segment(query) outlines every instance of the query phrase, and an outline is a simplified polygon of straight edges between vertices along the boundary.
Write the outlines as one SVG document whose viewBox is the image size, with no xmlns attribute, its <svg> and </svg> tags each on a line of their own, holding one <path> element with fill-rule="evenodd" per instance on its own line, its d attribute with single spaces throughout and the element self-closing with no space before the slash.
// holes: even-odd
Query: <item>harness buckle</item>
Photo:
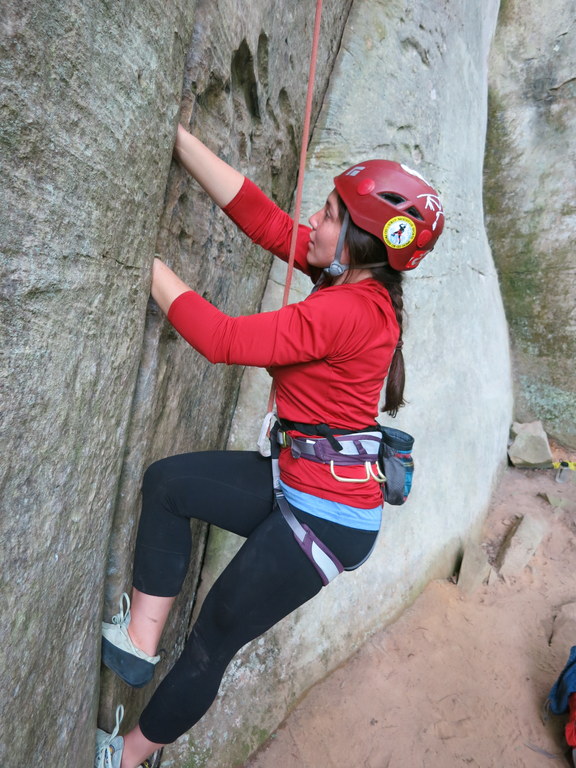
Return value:
<svg viewBox="0 0 576 768">
<path fill-rule="evenodd" d="M 286 431 L 282 430 L 277 430 L 277 441 L 278 445 L 282 448 L 287 448 L 291 446 L 292 442 L 291 438 Z"/>
</svg>

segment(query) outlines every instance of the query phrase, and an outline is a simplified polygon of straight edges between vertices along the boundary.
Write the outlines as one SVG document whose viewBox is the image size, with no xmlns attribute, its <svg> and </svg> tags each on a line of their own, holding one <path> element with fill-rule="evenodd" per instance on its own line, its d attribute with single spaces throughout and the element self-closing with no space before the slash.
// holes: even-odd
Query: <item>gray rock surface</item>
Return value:
<svg viewBox="0 0 576 768">
<path fill-rule="evenodd" d="M 576 14 L 573 0 L 506 0 L 503 4 L 490 62 L 490 113 L 485 172 L 485 193 L 487 230 L 501 280 L 503 297 L 509 322 L 515 368 L 515 417 L 520 421 L 543 420 L 547 433 L 564 443 L 576 447 L 576 268 L 572 255 L 576 236 Z"/>
<path fill-rule="evenodd" d="M 491 573 L 492 569 L 487 557 L 486 550 L 478 542 L 469 542 L 465 548 L 463 557 L 458 577 L 458 587 L 466 594 L 471 594 L 479 588 L 483 584 L 487 582 Z"/>
<path fill-rule="evenodd" d="M 2 381 L 3 418 L 2 509 L 0 523 L 3 612 L 0 663 L 2 687 L 0 764 L 8 768 L 52 762 L 68 768 L 88 765 L 93 756 L 99 677 L 99 632 L 106 561 L 141 352 L 150 267 L 162 209 L 192 11 L 188 2 L 156 4 L 8 2 L 2 7 L 0 54 L 2 83 L 1 166 L 3 192 L 0 231 L 2 254 Z"/>
</svg>

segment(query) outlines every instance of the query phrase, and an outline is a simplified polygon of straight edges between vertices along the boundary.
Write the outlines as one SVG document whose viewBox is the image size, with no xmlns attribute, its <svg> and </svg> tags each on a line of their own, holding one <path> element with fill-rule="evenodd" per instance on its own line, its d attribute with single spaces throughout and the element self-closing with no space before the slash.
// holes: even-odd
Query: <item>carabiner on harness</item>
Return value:
<svg viewBox="0 0 576 768">
<path fill-rule="evenodd" d="M 366 476 L 358 478 L 346 478 L 337 474 L 334 469 L 334 462 L 332 459 L 329 464 L 331 473 L 334 478 L 340 482 L 347 483 L 363 483 L 368 481 L 372 478 L 377 482 L 381 484 L 386 482 L 387 478 L 382 473 L 378 465 L 375 473 L 370 462 L 366 461 L 364 465 L 366 472 Z"/>
</svg>

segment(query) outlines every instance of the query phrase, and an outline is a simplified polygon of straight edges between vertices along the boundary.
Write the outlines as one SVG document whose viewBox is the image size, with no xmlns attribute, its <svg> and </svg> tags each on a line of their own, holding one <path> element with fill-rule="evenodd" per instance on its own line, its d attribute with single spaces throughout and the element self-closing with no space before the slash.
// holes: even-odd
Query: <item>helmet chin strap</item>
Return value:
<svg viewBox="0 0 576 768">
<path fill-rule="evenodd" d="M 329 266 L 323 269 L 323 273 L 333 277 L 338 277 L 348 270 L 360 270 L 374 268 L 382 266 L 389 266 L 389 261 L 384 261 L 365 264 L 361 264 L 354 266 L 345 265 L 340 262 L 343 249 L 345 236 L 346 236 L 350 218 L 348 210 L 346 210 L 343 220 L 339 236 L 333 261 Z"/>
<path fill-rule="evenodd" d="M 349 220 L 349 213 L 346 209 L 343 220 L 339 236 L 333 261 L 329 266 L 323 269 L 323 272 L 331 276 L 336 277 L 340 276 L 348 269 L 348 265 L 344 265 L 340 261 L 344 244 L 345 236 L 348 228 Z"/>
</svg>

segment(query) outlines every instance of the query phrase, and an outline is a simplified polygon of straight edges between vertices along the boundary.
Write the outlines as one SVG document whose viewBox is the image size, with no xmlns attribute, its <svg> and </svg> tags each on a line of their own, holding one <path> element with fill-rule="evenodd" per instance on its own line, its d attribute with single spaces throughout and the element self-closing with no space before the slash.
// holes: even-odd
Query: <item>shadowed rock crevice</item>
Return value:
<svg viewBox="0 0 576 768">
<path fill-rule="evenodd" d="M 246 40 L 243 40 L 238 50 L 234 52 L 231 65 L 231 77 L 233 93 L 233 98 L 237 98 L 235 92 L 242 94 L 244 101 L 244 105 L 248 112 L 249 117 L 256 121 L 260 121 L 260 108 L 258 94 L 258 87 L 255 75 L 254 66 L 254 59 Z"/>
</svg>

